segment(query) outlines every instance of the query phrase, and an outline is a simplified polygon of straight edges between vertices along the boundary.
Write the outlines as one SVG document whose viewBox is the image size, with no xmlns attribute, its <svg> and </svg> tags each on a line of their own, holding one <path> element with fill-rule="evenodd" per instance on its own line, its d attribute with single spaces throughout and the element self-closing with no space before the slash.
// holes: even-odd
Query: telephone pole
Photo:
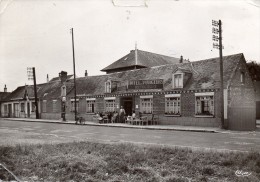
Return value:
<svg viewBox="0 0 260 182">
<path fill-rule="evenodd" d="M 73 63 L 74 77 L 74 100 L 75 98 L 74 103 L 74 109 L 75 117 L 75 121 L 77 121 L 77 114 L 76 99 L 77 101 L 76 96 L 76 78 L 75 63 L 75 59 L 74 44 L 74 39 L 73 28 L 71 28 L 72 38 L 72 42 L 73 56 Z"/>
<path fill-rule="evenodd" d="M 33 73 L 34 87 L 35 102 L 36 112 L 36 119 L 39 119 L 38 102 L 37 92 L 36 83 L 36 78 L 35 67 L 31 68 L 33 69 Z"/>
<path fill-rule="evenodd" d="M 223 88 L 224 90 L 223 83 L 223 60 L 222 49 L 224 49 L 224 46 L 222 44 L 222 24 L 221 20 L 218 21 L 212 20 L 212 26 L 213 24 L 212 33 L 214 34 L 218 34 L 218 36 L 214 35 L 213 36 L 213 41 L 219 42 L 219 44 L 215 43 L 213 43 L 213 48 L 219 49 L 220 65 L 220 79 L 221 83 L 220 85 L 220 89 L 221 111 L 221 128 L 224 129 L 225 129 L 224 118 L 224 103 Z M 216 27 L 218 28 L 215 28 Z"/>
</svg>

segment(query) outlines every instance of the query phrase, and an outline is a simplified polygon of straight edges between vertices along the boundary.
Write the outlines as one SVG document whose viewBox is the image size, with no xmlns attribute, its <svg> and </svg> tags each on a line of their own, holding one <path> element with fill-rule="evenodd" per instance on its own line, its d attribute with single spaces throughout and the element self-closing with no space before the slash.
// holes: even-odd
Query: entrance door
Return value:
<svg viewBox="0 0 260 182">
<path fill-rule="evenodd" d="M 9 118 L 12 117 L 12 104 L 8 104 L 8 116 Z"/>
<path fill-rule="evenodd" d="M 125 110 L 126 114 L 126 116 L 131 116 L 132 114 L 132 108 L 133 104 L 132 100 L 124 100 L 123 102 L 123 106 Z"/>
<path fill-rule="evenodd" d="M 8 117 L 12 117 L 12 104 L 8 104 Z"/>
<path fill-rule="evenodd" d="M 29 119 L 30 116 L 30 103 L 28 101 L 27 106 L 27 115 Z"/>
<path fill-rule="evenodd" d="M 14 105 L 14 117 L 19 117 L 19 105 L 20 104 L 16 103 Z"/>
</svg>

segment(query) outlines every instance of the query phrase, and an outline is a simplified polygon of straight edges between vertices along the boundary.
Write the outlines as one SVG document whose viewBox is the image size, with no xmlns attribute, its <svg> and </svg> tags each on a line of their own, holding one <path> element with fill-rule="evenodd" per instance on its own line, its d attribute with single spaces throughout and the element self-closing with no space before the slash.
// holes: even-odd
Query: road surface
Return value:
<svg viewBox="0 0 260 182">
<path fill-rule="evenodd" d="M 128 142 L 142 144 L 154 144 L 183 147 L 190 147 L 194 149 L 203 150 L 213 149 L 214 150 L 220 150 L 249 151 L 253 150 L 260 151 L 260 132 L 235 132 L 213 133 L 201 132 L 179 131 L 157 130 L 152 130 L 128 128 L 110 127 L 79 125 L 62 124 L 54 123 L 23 122 L 21 121 L 11 121 L 0 119 L 0 145 L 30 144 L 49 143 L 60 143 L 78 141 L 117 142 Z"/>
</svg>

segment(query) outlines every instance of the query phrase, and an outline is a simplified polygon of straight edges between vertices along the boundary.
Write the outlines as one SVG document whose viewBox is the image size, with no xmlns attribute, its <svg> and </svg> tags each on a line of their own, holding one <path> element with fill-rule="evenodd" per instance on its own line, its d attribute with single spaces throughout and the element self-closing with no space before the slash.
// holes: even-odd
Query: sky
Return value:
<svg viewBox="0 0 260 182">
<path fill-rule="evenodd" d="M 44 83 L 48 74 L 50 79 L 58 76 L 59 72 L 66 71 L 73 75 L 72 36 L 70 29 L 74 29 L 74 39 L 76 70 L 77 77 L 83 77 L 86 69 L 90 75 L 106 74 L 100 70 L 127 54 L 135 48 L 135 42 L 137 42 L 137 48 L 146 51 L 179 58 L 181 56 L 192 61 L 201 60 L 220 56 L 218 50 L 213 48 L 212 33 L 212 20 L 221 20 L 223 24 L 223 55 L 243 53 L 246 59 L 260 62 L 260 0 L 140 0 L 65 0 L 0 0 L 0 91 L 3 91 L 5 83 L 9 91 L 13 91 L 19 86 L 33 83 L 27 79 L 27 67 L 35 67 L 37 83 Z"/>
</svg>

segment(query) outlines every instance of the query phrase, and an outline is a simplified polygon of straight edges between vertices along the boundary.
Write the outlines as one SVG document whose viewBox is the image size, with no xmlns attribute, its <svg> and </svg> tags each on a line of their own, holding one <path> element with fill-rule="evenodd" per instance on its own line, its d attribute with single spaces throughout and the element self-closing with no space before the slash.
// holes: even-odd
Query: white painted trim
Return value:
<svg viewBox="0 0 260 182">
<path fill-rule="evenodd" d="M 95 98 L 86 98 L 86 101 L 95 101 L 97 99 Z"/>
<path fill-rule="evenodd" d="M 57 100 L 52 100 L 53 102 L 57 102 Z"/>
<path fill-rule="evenodd" d="M 184 82 L 183 84 L 184 80 L 184 73 L 181 71 L 177 70 L 176 72 L 172 74 L 172 88 L 175 89 L 183 88 L 184 86 Z M 181 75 L 181 83 L 180 87 L 175 87 L 175 75 Z"/>
<path fill-rule="evenodd" d="M 214 92 L 205 92 L 203 93 L 195 93 L 195 96 L 214 96 Z"/>
<path fill-rule="evenodd" d="M 153 98 L 153 95 L 143 95 L 145 96 L 140 96 L 141 99 L 148 98 Z"/>
<path fill-rule="evenodd" d="M 104 97 L 104 100 L 115 100 L 117 98 L 115 97 Z"/>
<path fill-rule="evenodd" d="M 75 99 L 70 99 L 70 101 L 75 101 Z M 79 101 L 79 99 L 76 99 L 76 101 Z"/>
<path fill-rule="evenodd" d="M 181 94 L 168 94 L 164 96 L 166 97 L 165 98 L 177 97 L 181 97 Z"/>
</svg>

